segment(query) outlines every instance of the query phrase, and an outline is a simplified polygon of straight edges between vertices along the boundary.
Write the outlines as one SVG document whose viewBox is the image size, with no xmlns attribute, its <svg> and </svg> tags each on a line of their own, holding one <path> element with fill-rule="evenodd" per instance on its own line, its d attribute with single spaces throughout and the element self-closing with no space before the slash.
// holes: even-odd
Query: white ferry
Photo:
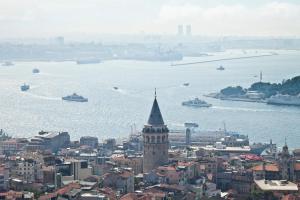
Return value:
<svg viewBox="0 0 300 200">
<path fill-rule="evenodd" d="M 199 99 L 200 98 L 195 98 L 195 99 L 182 102 L 182 105 L 185 106 L 200 107 L 211 107 L 212 105 L 213 104 L 208 104 L 208 103 L 204 101 Z"/>
<path fill-rule="evenodd" d="M 72 93 L 74 94 L 68 96 L 62 97 L 62 100 L 70 101 L 81 102 L 87 102 L 88 100 L 89 99 L 82 97 L 84 96 L 77 95 L 76 93 Z"/>
</svg>

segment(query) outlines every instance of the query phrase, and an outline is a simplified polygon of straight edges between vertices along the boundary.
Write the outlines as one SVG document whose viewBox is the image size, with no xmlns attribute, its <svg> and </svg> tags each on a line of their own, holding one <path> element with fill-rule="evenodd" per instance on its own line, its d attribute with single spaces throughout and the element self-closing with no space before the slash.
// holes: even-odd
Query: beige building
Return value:
<svg viewBox="0 0 300 200">
<path fill-rule="evenodd" d="M 134 190 L 134 175 L 132 172 L 125 169 L 121 169 L 117 168 L 115 170 L 105 174 L 102 176 L 103 182 L 103 186 L 112 188 L 118 191 L 122 194 L 124 194 L 135 191 Z"/>
<path fill-rule="evenodd" d="M 27 159 L 21 158 L 20 160 L 16 161 L 15 165 L 13 166 L 11 170 L 13 178 L 14 177 L 19 178 L 22 180 L 30 183 L 31 182 L 40 181 L 43 179 L 42 168 L 42 164 L 35 161 L 36 160 L 31 159 Z"/>
<path fill-rule="evenodd" d="M 128 156 L 120 155 L 118 156 L 114 156 L 110 159 L 115 163 L 116 163 L 117 167 L 127 168 L 131 168 L 134 173 L 134 174 L 138 174 L 143 172 L 143 158 L 140 156 Z"/>
<path fill-rule="evenodd" d="M 155 97 L 150 115 L 148 121 L 148 123 L 144 126 L 143 131 L 143 143 L 144 147 L 143 156 L 143 172 L 148 172 L 153 169 L 157 167 L 168 163 L 168 150 L 169 146 L 168 135 L 169 131 L 163 120 L 158 104 L 155 94 Z"/>
<path fill-rule="evenodd" d="M 61 164 L 57 165 L 56 166 L 56 171 L 61 174 L 62 178 L 62 181 L 81 180 L 83 180 L 88 177 L 92 175 L 92 167 L 87 164 L 89 163 L 85 160 L 82 160 L 70 159 Z"/>
</svg>

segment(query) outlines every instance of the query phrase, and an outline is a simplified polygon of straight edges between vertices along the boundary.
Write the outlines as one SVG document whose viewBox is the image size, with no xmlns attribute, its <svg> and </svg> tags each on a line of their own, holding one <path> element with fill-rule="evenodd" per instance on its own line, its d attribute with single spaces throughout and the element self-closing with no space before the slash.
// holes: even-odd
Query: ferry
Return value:
<svg viewBox="0 0 300 200">
<path fill-rule="evenodd" d="M 204 101 L 199 99 L 200 98 L 195 98 L 195 99 L 182 102 L 182 105 L 185 106 L 200 107 L 211 107 L 212 105 L 213 104 L 208 104 L 208 103 Z"/>
<path fill-rule="evenodd" d="M 277 94 L 278 95 L 274 95 L 267 99 L 267 104 L 284 105 L 289 105 L 300 106 L 300 94 L 296 95 L 298 96 L 287 95 Z"/>
<path fill-rule="evenodd" d="M 20 86 L 21 91 L 26 91 L 30 89 L 30 86 L 24 83 L 21 87 Z"/>
<path fill-rule="evenodd" d="M 73 95 L 69 95 L 61 98 L 63 99 L 62 100 L 70 101 L 81 102 L 87 102 L 88 100 L 88 99 L 83 97 L 83 96 L 78 95 L 75 93 L 71 94 Z"/>
<path fill-rule="evenodd" d="M 113 87 L 113 89 L 118 90 L 118 87 Z"/>
<path fill-rule="evenodd" d="M 189 83 L 183 83 L 183 86 L 189 86 Z"/>
</svg>

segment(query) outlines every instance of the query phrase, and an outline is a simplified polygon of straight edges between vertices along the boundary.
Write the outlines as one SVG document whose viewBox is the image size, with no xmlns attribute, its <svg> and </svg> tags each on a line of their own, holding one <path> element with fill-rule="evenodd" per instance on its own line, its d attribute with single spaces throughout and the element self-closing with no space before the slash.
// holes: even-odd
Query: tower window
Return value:
<svg viewBox="0 0 300 200">
<path fill-rule="evenodd" d="M 157 136 L 157 143 L 160 143 L 160 138 L 161 140 L 160 136 Z"/>
<path fill-rule="evenodd" d="M 151 136 L 151 143 L 155 143 L 155 137 L 153 136 Z"/>
</svg>

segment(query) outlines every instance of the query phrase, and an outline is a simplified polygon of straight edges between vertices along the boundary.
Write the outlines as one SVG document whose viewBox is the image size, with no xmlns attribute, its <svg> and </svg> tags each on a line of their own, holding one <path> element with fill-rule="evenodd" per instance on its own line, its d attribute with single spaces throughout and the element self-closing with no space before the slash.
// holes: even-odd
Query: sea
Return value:
<svg viewBox="0 0 300 200">
<path fill-rule="evenodd" d="M 300 107 L 292 106 L 280 106 L 251 102 L 224 101 L 203 96 L 210 93 L 219 91 L 228 86 L 237 86 L 248 87 L 253 83 L 259 81 L 261 71 L 263 82 L 279 82 L 300 75 L 300 52 L 291 50 L 228 50 L 223 52 L 211 53 L 207 56 L 199 57 L 185 57 L 182 61 L 173 63 L 181 63 L 213 60 L 223 58 L 232 58 L 259 55 L 274 54 L 270 56 L 210 62 L 191 65 L 171 66 L 172 62 L 155 62 L 128 60 L 107 60 L 97 64 L 89 64 L 79 65 L 72 61 L 56 62 L 34 61 L 14 62 L 14 66 L 0 66 L 0 128 L 13 137 L 33 137 L 40 131 L 68 131 L 72 140 L 77 140 L 82 136 L 95 136 L 102 140 L 113 137 L 122 139 L 128 137 L 131 132 L 141 130 L 147 121 L 153 103 L 155 87 L 157 92 L 157 99 L 165 122 L 170 129 L 183 129 L 184 122 L 194 122 L 199 124 L 199 130 L 218 130 L 223 129 L 225 124 L 227 130 L 237 132 L 248 136 L 251 142 L 269 142 L 271 138 L 279 147 L 283 145 L 286 137 L 287 144 L 291 149 L 300 148 Z M 182 106 L 182 102 L 197 97 L 214 105 L 209 108 L 194 108 Z M 88 102 L 84 103 L 63 101 L 61 97 L 75 93 L 88 98 Z M 30 84 L 30 90 L 23 92 L 19 89 L 23 83 Z M 41 72 L 37 74 L 31 73 L 33 68 L 38 68 Z M 225 67 L 224 71 L 215 70 L 221 65 Z M 189 86 L 182 85 L 189 82 Z M 118 87 L 117 91 L 114 87 Z"/>
</svg>

